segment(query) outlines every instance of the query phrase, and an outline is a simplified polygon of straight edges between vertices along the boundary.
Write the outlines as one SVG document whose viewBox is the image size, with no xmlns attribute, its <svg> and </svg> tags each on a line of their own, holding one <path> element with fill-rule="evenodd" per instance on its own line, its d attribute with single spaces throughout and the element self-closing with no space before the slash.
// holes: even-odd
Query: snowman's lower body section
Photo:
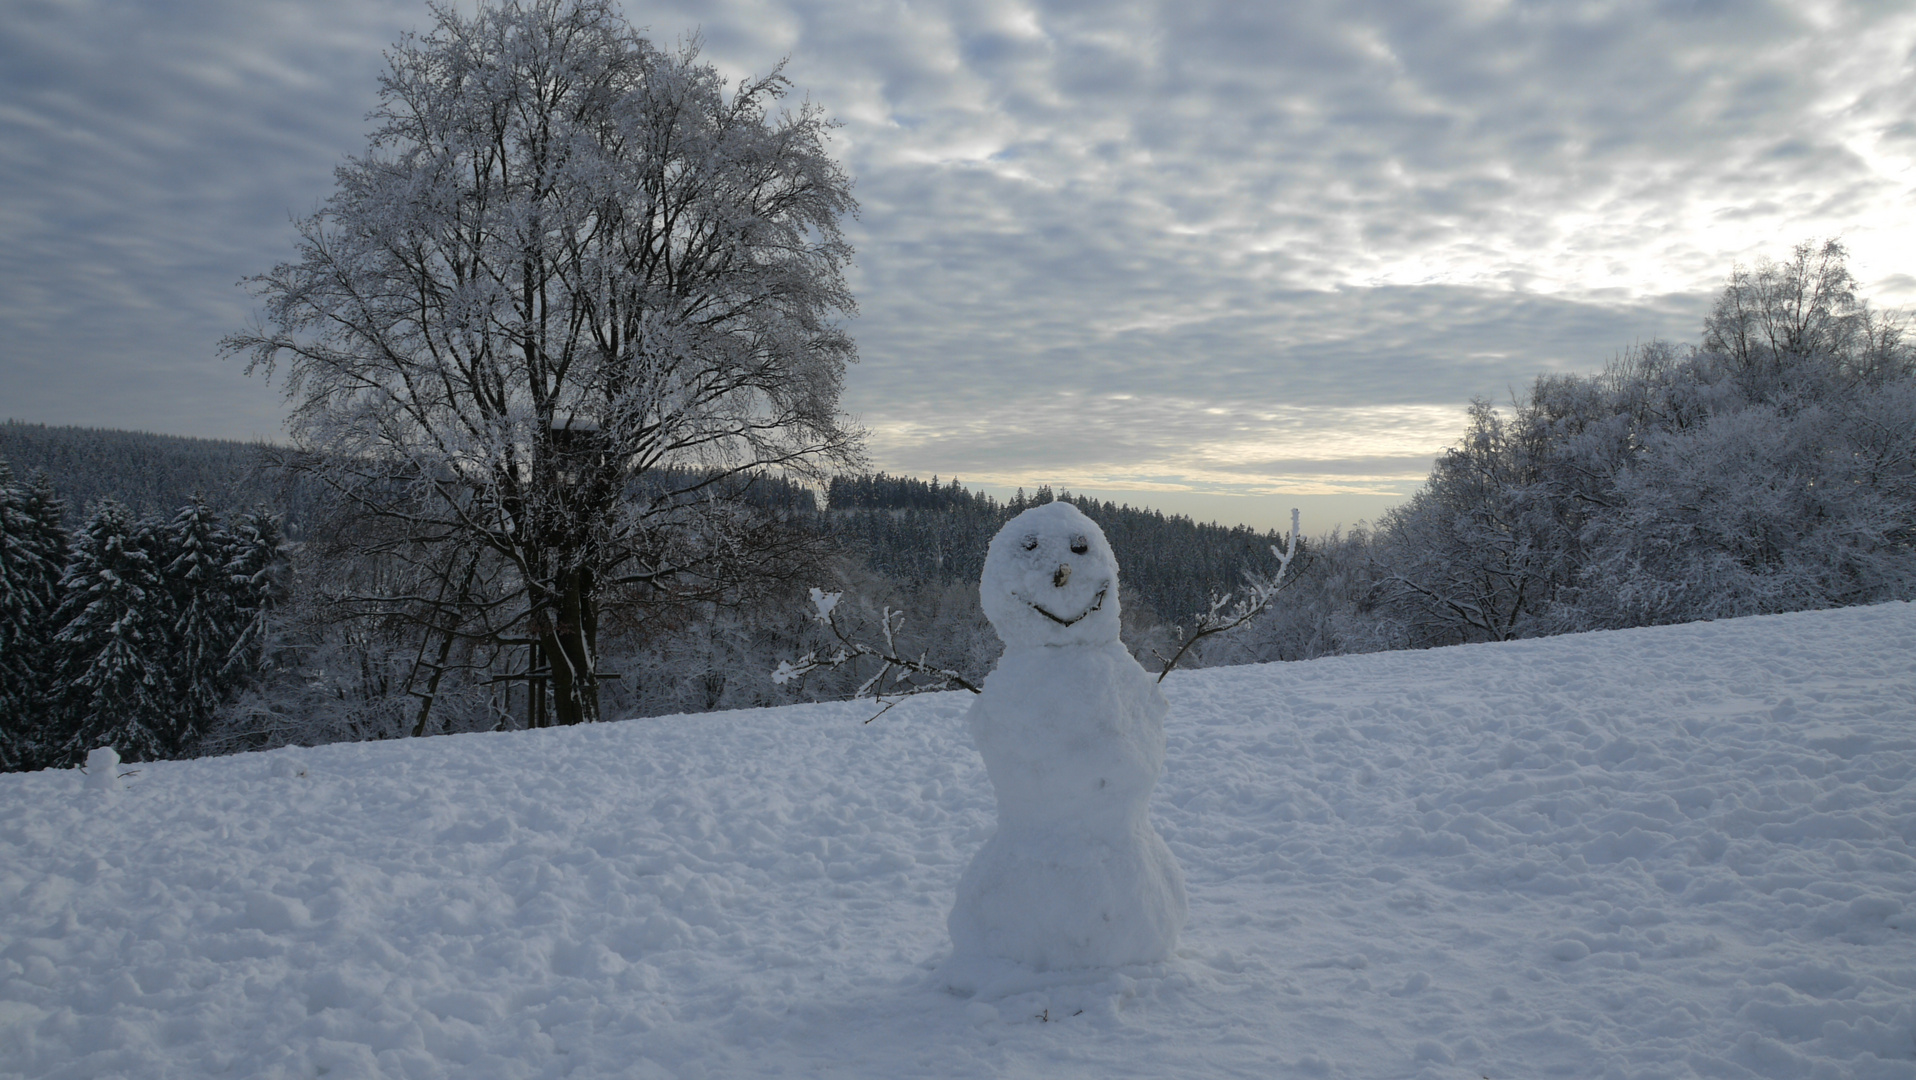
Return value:
<svg viewBox="0 0 1916 1080">
<path fill-rule="evenodd" d="M 1182 873 L 1164 842 L 1147 821 L 1127 829 L 1107 835 L 1088 835 L 1069 830 L 1050 831 L 1039 827 L 1002 828 L 985 845 L 962 876 L 948 926 L 957 956 L 1006 959 L 1044 970 L 1150 963 L 1170 957 L 1187 912 Z"/>
</svg>

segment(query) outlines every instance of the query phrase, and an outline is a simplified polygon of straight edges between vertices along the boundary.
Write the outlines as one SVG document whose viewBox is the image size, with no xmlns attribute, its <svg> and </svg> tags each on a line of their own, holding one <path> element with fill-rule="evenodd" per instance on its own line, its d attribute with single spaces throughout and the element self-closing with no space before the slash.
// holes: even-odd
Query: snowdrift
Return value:
<svg viewBox="0 0 1916 1080">
<path fill-rule="evenodd" d="M 117 791 L 88 791 L 79 772 L 0 776 L 0 1074 L 57 1077 L 754 1077 L 759 1076 L 1916 1077 L 1916 606 L 1898 605 L 1181 674 L 1167 680 L 1169 751 L 1152 816 L 1187 874 L 1191 909 L 1179 954 L 1166 964 L 1011 978 L 969 999 L 939 990 L 930 972 L 948 951 L 944 922 L 959 872 L 992 827 L 991 791 L 961 723 L 969 694 L 912 699 L 868 727 L 864 705 L 815 706 L 126 766 Z"/>
</svg>

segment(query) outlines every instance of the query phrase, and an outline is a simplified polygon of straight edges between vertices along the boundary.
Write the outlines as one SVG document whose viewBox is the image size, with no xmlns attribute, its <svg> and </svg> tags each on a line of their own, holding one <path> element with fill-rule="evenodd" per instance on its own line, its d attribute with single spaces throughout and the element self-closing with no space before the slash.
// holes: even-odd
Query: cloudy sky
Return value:
<svg viewBox="0 0 1916 1080">
<path fill-rule="evenodd" d="M 1590 371 L 1643 338 L 1691 339 L 1727 270 L 1813 237 L 1841 235 L 1868 296 L 1892 307 L 1916 302 L 1916 4 L 1897 2 L 1299 2 L 928 0 L 627 0 L 627 16 L 663 42 L 699 32 L 707 58 L 731 76 L 763 72 L 783 58 L 795 87 L 841 121 L 837 150 L 855 178 L 859 364 L 849 372 L 844 405 L 868 430 L 874 467 L 1002 490 L 1041 482 L 1232 521 L 1274 524 L 1290 505 L 1305 506 L 1308 532 L 1371 515 L 1415 489 L 1475 394 L 1501 398 L 1542 370 Z M 418 0 L 0 0 L 0 415 L 218 437 L 277 437 L 283 402 L 213 346 L 252 317 L 237 280 L 292 256 L 290 216 L 308 214 L 329 192 L 335 163 L 363 146 L 385 45 L 431 18 Z"/>
</svg>

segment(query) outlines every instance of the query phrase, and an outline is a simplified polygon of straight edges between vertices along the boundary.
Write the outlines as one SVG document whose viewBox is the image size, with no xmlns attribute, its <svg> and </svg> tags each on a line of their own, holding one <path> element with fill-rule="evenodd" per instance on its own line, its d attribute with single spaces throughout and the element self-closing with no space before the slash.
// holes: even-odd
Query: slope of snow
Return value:
<svg viewBox="0 0 1916 1080">
<path fill-rule="evenodd" d="M 1006 978 L 969 1000 L 940 990 L 931 970 L 948 952 L 944 923 L 959 872 L 991 829 L 991 791 L 961 725 L 968 694 L 912 699 L 869 726 L 864 705 L 816 706 L 130 766 L 119 791 L 88 791 L 79 772 L 0 776 L 0 1074 L 40 1077 L 1122 1077 L 1916 1077 L 1916 607 L 1890 606 L 1173 675 L 1168 758 L 1152 814 L 1186 873 L 1192 907 L 1178 958 L 1158 966 Z"/>
</svg>

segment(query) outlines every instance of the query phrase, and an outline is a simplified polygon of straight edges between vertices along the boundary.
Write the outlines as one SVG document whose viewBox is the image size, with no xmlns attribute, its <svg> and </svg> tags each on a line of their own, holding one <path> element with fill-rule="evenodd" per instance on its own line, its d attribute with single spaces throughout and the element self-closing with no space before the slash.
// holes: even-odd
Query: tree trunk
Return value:
<svg viewBox="0 0 1916 1080">
<path fill-rule="evenodd" d="M 464 612 L 471 598 L 471 586 L 476 577 L 481 557 L 481 553 L 475 553 L 452 605 L 451 627 L 442 628 L 430 623 L 422 638 L 419 658 L 415 660 L 413 676 L 409 676 L 408 687 L 421 666 L 426 648 L 433 630 L 439 629 L 443 636 L 435 663 L 430 666 L 431 673 L 424 693 L 413 692 L 422 699 L 413 731 L 414 738 L 423 736 L 456 639 L 459 615 Z M 435 612 L 436 616 L 445 614 L 443 600 L 443 579 L 440 610 Z"/>
<path fill-rule="evenodd" d="M 590 573 L 576 569 L 561 578 L 562 590 L 545 605 L 549 615 L 539 630 L 540 646 L 549 665 L 555 721 L 561 726 L 596 721 L 600 718 L 595 648 L 597 616 L 596 597 L 592 594 Z"/>
</svg>

